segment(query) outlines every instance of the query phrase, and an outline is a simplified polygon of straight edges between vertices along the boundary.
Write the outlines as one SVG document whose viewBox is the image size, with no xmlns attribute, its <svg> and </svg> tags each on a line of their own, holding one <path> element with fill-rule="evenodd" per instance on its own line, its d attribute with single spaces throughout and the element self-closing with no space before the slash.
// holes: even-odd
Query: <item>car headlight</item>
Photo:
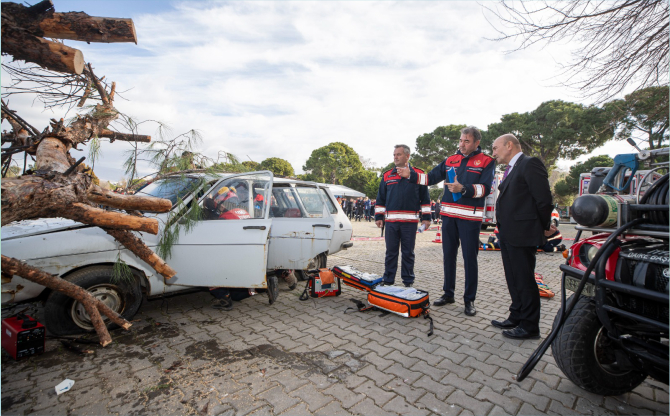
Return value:
<svg viewBox="0 0 670 416">
<path fill-rule="evenodd" d="M 580 247 L 579 254 L 580 261 L 585 267 L 589 267 L 590 264 L 598 250 L 596 246 L 589 244 L 584 244 Z"/>
</svg>

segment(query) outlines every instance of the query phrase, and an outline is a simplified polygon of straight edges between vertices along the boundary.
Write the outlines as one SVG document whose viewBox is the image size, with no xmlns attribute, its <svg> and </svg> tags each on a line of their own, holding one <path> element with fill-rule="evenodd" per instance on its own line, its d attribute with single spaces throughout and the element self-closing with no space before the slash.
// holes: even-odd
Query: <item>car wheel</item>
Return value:
<svg viewBox="0 0 670 416">
<path fill-rule="evenodd" d="M 306 271 L 302 270 L 295 270 L 294 272 L 298 281 L 306 281 L 310 278 L 309 277 Z"/>
<path fill-rule="evenodd" d="M 131 281 L 117 280 L 113 279 L 112 266 L 96 266 L 77 271 L 64 278 L 69 282 L 88 290 L 95 298 L 103 302 L 127 320 L 132 319 L 139 309 L 143 299 L 139 279 L 134 277 Z M 93 331 L 94 329 L 89 316 L 81 303 L 61 292 L 53 291 L 47 298 L 44 310 L 44 320 L 46 328 L 54 335 L 70 335 Z M 109 319 L 102 314 L 103 321 L 108 322 L 108 328 L 116 328 L 115 324 L 109 324 Z"/>
<path fill-rule="evenodd" d="M 596 314 L 594 302 L 588 298 L 581 297 L 552 344 L 552 353 L 558 366 L 571 381 L 583 389 L 598 395 L 618 395 L 631 391 L 646 379 L 647 373 L 620 368 L 617 361 L 616 346 L 607 336 L 607 331 L 602 325 Z M 558 324 L 562 310 L 559 310 L 554 322 L 554 326 Z M 569 304 L 574 295 L 565 303 Z"/>
<path fill-rule="evenodd" d="M 318 255 L 318 268 L 327 268 L 327 255 L 326 253 L 322 253 Z"/>
</svg>

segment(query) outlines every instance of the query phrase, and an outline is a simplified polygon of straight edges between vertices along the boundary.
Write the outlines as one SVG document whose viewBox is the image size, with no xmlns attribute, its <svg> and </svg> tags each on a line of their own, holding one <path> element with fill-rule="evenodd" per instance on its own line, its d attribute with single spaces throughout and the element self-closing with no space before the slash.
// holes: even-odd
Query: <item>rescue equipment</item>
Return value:
<svg viewBox="0 0 670 416">
<path fill-rule="evenodd" d="M 344 284 L 355 288 L 359 290 L 369 291 L 373 290 L 376 286 L 382 282 L 383 277 L 378 275 L 362 272 L 356 269 L 352 266 L 335 266 L 333 269 L 333 273 L 342 280 Z"/>
<path fill-rule="evenodd" d="M 534 273 L 534 275 L 536 282 L 538 286 L 539 293 L 541 297 L 551 298 L 555 296 L 554 292 L 546 285 L 541 274 L 537 273 Z"/>
<path fill-rule="evenodd" d="M 378 309 L 390 312 L 405 317 L 417 317 L 422 316 L 430 321 L 430 328 L 427 336 L 433 335 L 433 320 L 429 313 L 429 308 L 430 304 L 428 292 L 411 287 L 387 286 L 380 286 L 375 288 L 368 293 L 368 299 L 369 306 L 356 299 L 350 299 L 356 304 L 358 311 L 362 312 L 374 309 Z"/>
<path fill-rule="evenodd" d="M 31 317 L 22 313 L 20 313 L 15 316 L 3 319 L 1 325 L 2 329 L 1 344 L 3 349 L 16 360 L 20 358 L 45 352 L 45 339 L 46 331 L 44 326 Z"/>
<path fill-rule="evenodd" d="M 326 268 L 315 270 L 311 270 L 307 272 L 309 277 L 304 290 L 299 299 L 299 300 L 304 301 L 309 299 L 309 297 L 317 298 L 333 296 L 339 296 L 341 293 L 341 289 L 340 278 L 335 276 L 331 270 Z"/>
</svg>

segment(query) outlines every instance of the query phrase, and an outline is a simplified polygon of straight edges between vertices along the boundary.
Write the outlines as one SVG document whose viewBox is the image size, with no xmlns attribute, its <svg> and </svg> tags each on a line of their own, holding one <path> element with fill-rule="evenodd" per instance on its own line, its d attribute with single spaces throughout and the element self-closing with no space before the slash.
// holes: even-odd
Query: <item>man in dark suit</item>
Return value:
<svg viewBox="0 0 670 416">
<path fill-rule="evenodd" d="M 545 232 L 555 231 L 555 227 L 551 225 L 552 199 L 546 168 L 538 158 L 525 156 L 521 151 L 521 147 L 517 138 L 511 134 L 506 134 L 495 139 L 492 147 L 493 155 L 498 164 L 507 165 L 499 191 L 496 207 L 497 225 L 499 231 L 501 252 L 507 284 L 512 301 L 508 318 L 503 321 L 491 321 L 493 326 L 503 329 L 502 335 L 509 338 L 520 339 L 539 339 L 540 301 L 539 292 L 534 276 L 536 248 L 546 243 Z"/>
</svg>

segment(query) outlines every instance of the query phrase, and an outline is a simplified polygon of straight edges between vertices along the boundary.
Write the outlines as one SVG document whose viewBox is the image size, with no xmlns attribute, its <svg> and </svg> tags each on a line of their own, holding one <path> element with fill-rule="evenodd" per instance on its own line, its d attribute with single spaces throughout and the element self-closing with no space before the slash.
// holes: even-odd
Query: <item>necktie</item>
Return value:
<svg viewBox="0 0 670 416">
<path fill-rule="evenodd" d="M 504 171 L 503 175 L 502 180 L 501 182 L 505 180 L 508 175 L 509 172 L 511 168 L 511 165 L 507 165 L 506 169 Z"/>
</svg>

